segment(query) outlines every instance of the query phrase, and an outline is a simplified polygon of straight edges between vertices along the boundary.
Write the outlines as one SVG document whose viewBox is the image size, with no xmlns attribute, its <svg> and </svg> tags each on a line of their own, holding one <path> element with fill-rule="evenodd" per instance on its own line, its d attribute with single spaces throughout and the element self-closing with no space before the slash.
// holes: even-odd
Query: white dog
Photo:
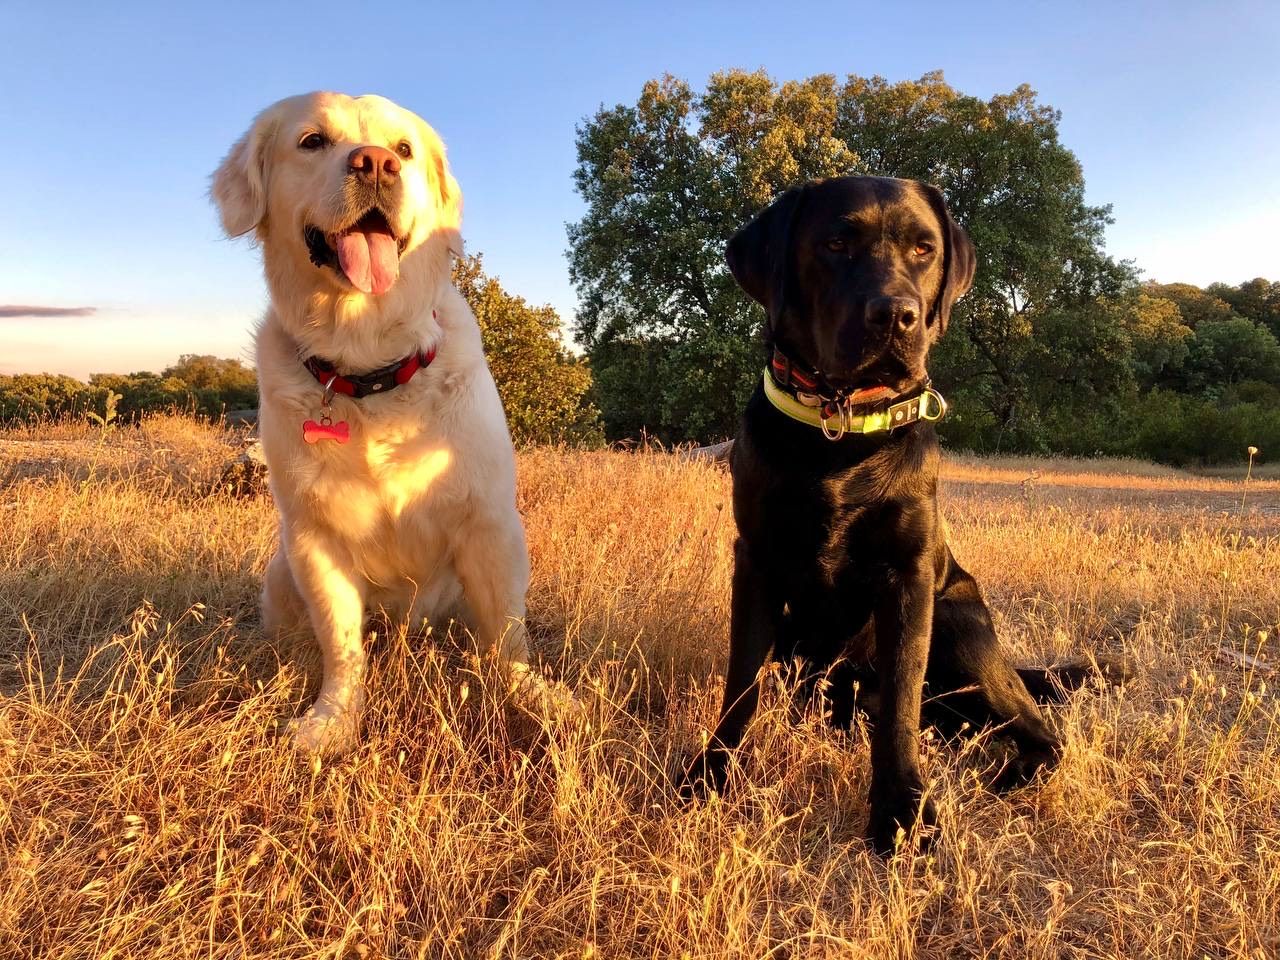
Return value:
<svg viewBox="0 0 1280 960">
<path fill-rule="evenodd" d="M 267 571 L 263 593 L 263 624 L 276 633 L 311 624 L 323 653 L 324 677 L 318 699 L 291 727 L 301 746 L 333 754 L 352 748 L 357 733 L 364 686 L 363 620 L 366 608 L 380 606 L 416 621 L 458 613 L 471 624 L 483 650 L 494 650 L 519 680 L 531 682 L 523 621 L 530 568 L 523 528 L 516 509 L 514 455 L 499 397 L 484 359 L 476 319 L 450 281 L 451 253 L 460 250 L 461 195 L 437 133 L 416 115 L 380 97 L 314 93 L 284 100 L 264 110 L 214 174 L 211 193 L 230 237 L 252 232 L 260 244 L 271 302 L 257 334 L 261 440 L 280 521 L 280 547 Z"/>
</svg>

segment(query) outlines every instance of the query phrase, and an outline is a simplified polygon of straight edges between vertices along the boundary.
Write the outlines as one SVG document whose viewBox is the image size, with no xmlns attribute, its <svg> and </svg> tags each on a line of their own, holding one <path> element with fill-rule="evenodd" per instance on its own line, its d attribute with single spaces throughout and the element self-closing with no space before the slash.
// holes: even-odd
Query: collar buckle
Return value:
<svg viewBox="0 0 1280 960">
<path fill-rule="evenodd" d="M 331 404 L 335 391 L 334 385 L 339 378 L 338 373 L 332 372 L 327 381 L 323 382 L 324 392 L 321 403 L 322 407 L 328 408 Z"/>
<path fill-rule="evenodd" d="M 842 438 L 846 431 L 846 422 L 848 418 L 847 407 L 843 406 L 838 406 L 835 414 L 831 418 L 821 414 L 820 426 L 823 434 L 827 440 L 836 441 Z M 832 419 L 837 423 L 834 428 L 830 426 Z"/>
<path fill-rule="evenodd" d="M 891 430 L 918 421 L 935 422 L 941 419 L 947 412 L 947 404 L 944 398 L 927 383 L 921 392 L 888 408 L 888 429 Z"/>
<path fill-rule="evenodd" d="M 944 397 L 927 384 L 920 397 L 921 401 L 921 418 L 929 422 L 935 422 L 942 419 L 948 411 L 948 405 Z M 933 405 L 933 412 L 929 413 L 929 407 Z"/>
</svg>

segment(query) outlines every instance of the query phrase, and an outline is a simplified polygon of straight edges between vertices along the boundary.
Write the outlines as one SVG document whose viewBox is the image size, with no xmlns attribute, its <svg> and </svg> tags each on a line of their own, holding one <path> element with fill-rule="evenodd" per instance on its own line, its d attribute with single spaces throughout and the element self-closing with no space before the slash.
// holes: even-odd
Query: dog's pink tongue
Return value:
<svg viewBox="0 0 1280 960">
<path fill-rule="evenodd" d="M 383 230 L 365 230 L 355 228 L 337 237 L 336 244 L 340 267 L 350 282 L 358 289 L 365 293 L 382 294 L 391 288 L 398 276 L 398 254 L 397 243 L 391 234 Z"/>
</svg>

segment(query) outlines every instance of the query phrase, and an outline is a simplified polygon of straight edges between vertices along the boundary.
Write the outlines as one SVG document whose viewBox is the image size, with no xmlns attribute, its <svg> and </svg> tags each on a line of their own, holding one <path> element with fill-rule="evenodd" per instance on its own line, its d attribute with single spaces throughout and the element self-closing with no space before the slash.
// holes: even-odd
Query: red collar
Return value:
<svg viewBox="0 0 1280 960">
<path fill-rule="evenodd" d="M 858 404 L 872 403 L 894 397 L 894 392 L 887 387 L 875 386 L 849 390 L 832 387 L 821 371 L 798 364 L 774 344 L 769 370 L 775 384 L 791 395 L 809 394 L 821 402 L 825 417 L 832 417 L 836 409 L 849 403 Z"/>
<path fill-rule="evenodd" d="M 305 367 L 326 390 L 327 394 L 338 393 L 357 399 L 380 393 L 386 393 L 406 383 L 421 369 L 429 365 L 435 357 L 437 350 L 433 347 L 428 350 L 415 353 L 391 364 L 365 374 L 340 375 L 332 362 L 315 356 L 309 357 L 303 361 Z"/>
</svg>

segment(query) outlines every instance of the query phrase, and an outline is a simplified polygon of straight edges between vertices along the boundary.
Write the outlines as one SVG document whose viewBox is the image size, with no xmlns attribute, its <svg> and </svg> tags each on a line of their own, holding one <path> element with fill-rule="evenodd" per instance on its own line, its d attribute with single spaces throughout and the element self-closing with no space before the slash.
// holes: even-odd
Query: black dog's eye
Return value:
<svg viewBox="0 0 1280 960">
<path fill-rule="evenodd" d="M 918 256 L 921 257 L 927 256 L 933 252 L 935 248 L 933 244 L 925 241 L 920 241 L 915 244 L 913 252 Z"/>
<path fill-rule="evenodd" d="M 843 252 L 846 248 L 846 243 L 844 239 L 839 237 L 835 237 L 827 241 L 826 245 L 828 249 L 834 252 Z"/>
<path fill-rule="evenodd" d="M 300 141 L 298 145 L 299 149 L 310 151 L 314 151 L 319 150 L 329 145 L 330 141 L 324 134 L 317 132 L 312 132 L 304 136 Z"/>
<path fill-rule="evenodd" d="M 411 145 L 406 141 L 401 141 L 395 150 L 403 159 L 409 159 L 413 156 Z"/>
</svg>

